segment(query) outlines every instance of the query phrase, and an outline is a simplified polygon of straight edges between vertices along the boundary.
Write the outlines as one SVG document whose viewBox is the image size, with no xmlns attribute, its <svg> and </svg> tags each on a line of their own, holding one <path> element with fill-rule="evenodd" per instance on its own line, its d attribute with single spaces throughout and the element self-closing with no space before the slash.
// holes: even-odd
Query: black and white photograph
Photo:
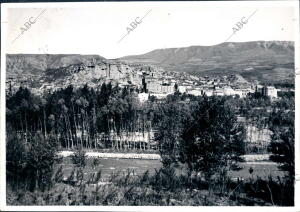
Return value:
<svg viewBox="0 0 300 212">
<path fill-rule="evenodd" d="M 252 210 L 278 207 L 295 211 L 299 204 L 299 94 L 296 83 L 299 79 L 299 1 L 274 1 L 174 2 L 157 2 L 89 2 L 57 3 L 6 3 L 1 5 L 1 153 L 1 210 L 23 210 L 39 206 L 39 210 L 49 210 L 54 206 L 67 206 L 62 210 L 80 210 L 89 206 L 105 206 L 103 210 L 116 206 L 119 211 L 125 206 L 140 206 L 124 208 L 142 211 L 145 206 L 171 206 L 160 208 L 170 210 L 187 209 L 200 210 L 199 206 L 253 206 Z"/>
</svg>

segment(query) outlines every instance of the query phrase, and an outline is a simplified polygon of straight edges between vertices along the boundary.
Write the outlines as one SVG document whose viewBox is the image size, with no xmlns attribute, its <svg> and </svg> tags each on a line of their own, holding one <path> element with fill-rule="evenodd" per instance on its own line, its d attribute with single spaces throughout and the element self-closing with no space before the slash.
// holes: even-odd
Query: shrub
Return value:
<svg viewBox="0 0 300 212">
<path fill-rule="evenodd" d="M 32 189 L 38 188 L 43 191 L 51 187 L 52 180 L 53 168 L 57 158 L 57 145 L 55 140 L 51 135 L 49 138 L 45 138 L 42 133 L 38 133 L 33 137 L 31 138 L 29 150 L 27 155 L 28 155 L 27 167 L 26 168 L 29 173 L 31 177 L 32 183 Z"/>
<path fill-rule="evenodd" d="M 13 189 L 18 188 L 20 183 L 25 180 L 26 176 L 25 175 L 25 168 L 27 163 L 25 147 L 22 141 L 20 136 L 18 136 L 15 134 L 11 134 L 7 136 L 6 151 L 6 164 L 7 176 L 6 174 L 7 180 L 13 188 Z"/>
<path fill-rule="evenodd" d="M 93 160 L 92 164 L 93 168 L 95 168 L 100 165 L 100 158 L 99 157 L 95 157 Z"/>
<path fill-rule="evenodd" d="M 78 147 L 72 156 L 71 156 L 73 164 L 75 164 L 75 166 L 83 168 L 86 166 L 87 160 L 86 161 L 87 157 L 86 152 L 80 147 Z"/>
<path fill-rule="evenodd" d="M 57 163 L 57 151 L 55 139 L 50 135 L 46 139 L 41 132 L 37 132 L 34 136 L 27 136 L 29 142 L 25 142 L 25 138 L 23 138 L 13 133 L 12 136 L 8 136 L 7 145 L 7 175 L 8 183 L 12 185 L 14 189 L 18 189 L 20 184 L 26 190 L 28 189 L 32 191 L 38 189 L 43 191 L 50 188 L 52 184 L 52 177 L 54 164 Z"/>
<path fill-rule="evenodd" d="M 58 170 L 56 172 L 54 176 L 54 182 L 59 183 L 63 181 L 63 175 L 62 166 L 60 166 Z"/>
</svg>

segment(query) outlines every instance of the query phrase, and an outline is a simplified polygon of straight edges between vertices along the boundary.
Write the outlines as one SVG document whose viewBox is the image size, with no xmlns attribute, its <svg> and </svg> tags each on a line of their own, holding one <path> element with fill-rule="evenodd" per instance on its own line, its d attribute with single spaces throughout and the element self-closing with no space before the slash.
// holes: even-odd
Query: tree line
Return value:
<svg viewBox="0 0 300 212">
<path fill-rule="evenodd" d="M 224 176 L 241 161 L 241 155 L 245 154 L 245 127 L 243 123 L 238 122 L 237 116 L 248 117 L 259 122 L 264 121 L 272 132 L 271 143 L 269 150 L 272 154 L 270 159 L 278 163 L 280 168 L 287 173 L 289 186 L 293 189 L 294 172 L 294 97 L 290 95 L 275 101 L 255 95 L 241 99 L 237 97 L 212 97 L 202 96 L 198 97 L 177 93 L 170 95 L 163 101 L 159 101 L 153 96 L 144 104 L 139 103 L 136 91 L 129 88 L 122 88 L 108 84 L 103 84 L 99 90 L 95 90 L 86 86 L 75 90 L 72 86 L 50 93 L 45 93 L 42 97 L 32 94 L 29 89 L 21 87 L 13 96 L 7 98 L 6 109 L 7 137 L 6 143 L 7 167 L 7 180 L 15 187 L 23 187 L 30 190 L 46 190 L 50 188 L 53 176 L 53 167 L 61 161 L 57 156 L 57 151 L 63 148 L 71 149 L 76 147 L 85 148 L 103 148 L 110 147 L 116 149 L 129 148 L 130 144 L 118 142 L 98 143 L 97 136 L 102 133 L 107 134 L 113 131 L 117 134 L 124 132 L 144 132 L 152 129 L 156 129 L 155 140 L 157 141 L 164 169 L 169 171 L 172 167 L 183 166 L 188 170 L 189 179 L 199 175 L 209 182 L 217 173 L 220 177 Z M 259 113 L 256 108 L 263 108 Z M 142 148 L 141 144 L 135 148 Z"/>
<path fill-rule="evenodd" d="M 154 123 L 153 118 L 153 108 L 156 105 L 145 104 L 143 105 L 139 103 L 134 90 L 127 88 L 122 88 L 103 83 L 99 90 L 95 90 L 86 86 L 79 89 L 75 89 L 71 86 L 51 93 L 46 93 L 41 97 L 32 94 L 28 88 L 21 87 L 14 95 L 7 99 L 7 107 L 6 114 L 8 131 L 14 132 L 20 135 L 26 141 L 37 132 L 41 132 L 46 139 L 49 135 L 53 135 L 62 148 L 73 148 L 79 145 L 85 148 L 101 148 L 110 147 L 119 148 L 124 147 L 124 144 L 104 143 L 99 142 L 99 135 L 103 134 L 108 135 L 111 131 L 119 135 L 123 132 L 144 132 L 150 128 L 150 120 Z"/>
<path fill-rule="evenodd" d="M 150 96 L 149 101 L 143 104 L 140 103 L 137 97 L 137 91 L 128 87 L 120 88 L 118 85 L 114 86 L 103 83 L 100 89 L 95 90 L 86 85 L 82 88 L 76 89 L 71 85 L 64 89 L 46 93 L 42 96 L 36 96 L 27 88 L 22 87 L 13 95 L 7 98 L 6 109 L 7 130 L 20 136 L 27 142 L 30 136 L 34 136 L 36 132 L 41 132 L 46 139 L 50 134 L 54 137 L 61 148 L 72 149 L 80 145 L 85 148 L 111 148 L 119 150 L 126 149 L 150 149 L 149 142 L 138 141 L 139 143 L 126 141 L 129 135 L 134 136 L 136 131 L 143 136 L 148 136 L 150 131 L 155 133 L 156 140 L 161 137 L 160 132 L 164 128 L 163 124 L 166 117 L 168 120 L 167 128 L 176 125 L 172 129 L 168 130 L 170 138 L 177 133 L 170 133 L 177 130 L 182 124 L 175 121 L 178 114 L 182 115 L 182 118 L 187 119 L 192 113 L 196 106 L 197 102 L 209 99 L 215 99 L 224 101 L 231 109 L 235 116 L 241 116 L 246 118 L 246 124 L 251 124 L 260 128 L 270 128 L 273 114 L 269 111 L 276 110 L 289 110 L 294 108 L 294 96 L 289 95 L 283 96 L 280 100 L 272 101 L 268 97 L 260 96 L 257 94 L 249 94 L 246 98 L 230 97 L 198 97 L 177 92 L 173 95 L 169 95 L 164 101 L 157 101 L 156 96 Z"/>
</svg>

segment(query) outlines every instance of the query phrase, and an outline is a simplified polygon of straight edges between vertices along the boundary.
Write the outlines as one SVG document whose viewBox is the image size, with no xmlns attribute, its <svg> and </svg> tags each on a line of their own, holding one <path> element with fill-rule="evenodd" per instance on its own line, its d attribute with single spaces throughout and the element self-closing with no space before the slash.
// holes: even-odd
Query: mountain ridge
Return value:
<svg viewBox="0 0 300 212">
<path fill-rule="evenodd" d="M 143 55 L 156 51 L 170 49 L 170 50 L 177 49 L 185 49 L 195 47 L 207 47 L 218 46 L 228 44 L 232 44 L 249 43 L 276 43 L 278 44 L 283 43 L 288 44 L 293 46 L 294 45 L 294 41 L 277 41 L 279 40 L 268 41 L 258 40 L 260 41 L 256 41 L 240 42 L 225 42 L 213 45 L 195 45 L 179 47 L 164 48 L 160 48 L 152 50 L 143 54 L 140 54 L 128 55 L 121 57 L 115 59 L 121 59 L 129 57 L 139 56 Z"/>
<path fill-rule="evenodd" d="M 274 82 L 283 81 L 293 82 L 294 78 L 294 42 L 290 41 L 252 41 L 248 42 L 228 42 L 210 46 L 201 46 L 195 45 L 187 47 L 160 49 L 156 49 L 144 54 L 127 56 L 115 59 L 107 59 L 101 56 L 93 54 L 9 54 L 6 55 L 7 60 L 6 67 L 8 77 L 14 77 L 18 78 L 30 76 L 37 77 L 44 75 L 50 70 L 54 70 L 58 69 L 67 70 L 69 66 L 79 66 L 83 65 L 87 67 L 89 63 L 121 63 L 124 65 L 135 65 L 140 64 L 160 67 L 165 70 L 178 73 L 185 72 L 197 76 L 221 76 L 233 74 L 240 75 L 248 81 Z"/>
<path fill-rule="evenodd" d="M 119 60 L 130 63 L 141 63 L 154 65 L 158 65 L 169 71 L 186 72 L 195 75 L 224 75 L 232 73 L 235 74 L 240 74 L 244 77 L 249 80 L 277 81 L 277 79 L 282 79 L 292 81 L 292 77 L 294 69 L 294 41 L 251 41 L 249 42 L 228 42 L 210 46 L 193 46 L 177 48 L 157 49 L 144 54 L 127 56 L 119 58 Z"/>
</svg>

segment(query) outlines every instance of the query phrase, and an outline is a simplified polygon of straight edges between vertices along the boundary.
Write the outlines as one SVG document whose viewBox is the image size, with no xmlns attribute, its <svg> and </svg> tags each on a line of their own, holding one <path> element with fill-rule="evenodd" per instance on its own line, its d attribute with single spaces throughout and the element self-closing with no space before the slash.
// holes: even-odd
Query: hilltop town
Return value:
<svg viewBox="0 0 300 212">
<path fill-rule="evenodd" d="M 144 103 L 150 96 L 154 96 L 158 99 L 166 98 L 170 94 L 177 92 L 184 93 L 196 96 L 205 95 L 210 96 L 214 95 L 221 96 L 238 96 L 242 98 L 249 93 L 259 92 L 264 95 L 273 98 L 277 98 L 277 89 L 273 86 L 263 86 L 258 81 L 250 82 L 244 79 L 241 75 L 235 74 L 219 76 L 215 77 L 211 76 L 196 76 L 183 72 L 177 72 L 167 71 L 160 67 L 155 65 L 134 64 L 130 64 L 116 60 L 106 60 L 94 58 L 88 61 L 77 64 L 72 64 L 63 67 L 47 69 L 39 76 L 27 74 L 23 78 L 22 75 L 15 76 L 10 74 L 10 70 L 7 70 L 8 76 L 6 81 L 7 85 L 6 90 L 8 95 L 12 95 L 21 86 L 27 87 L 31 88 L 32 92 L 37 95 L 41 95 L 46 92 L 50 92 L 64 88 L 70 85 L 77 88 L 87 85 L 94 89 L 99 89 L 103 83 L 109 83 L 121 87 L 126 87 L 137 91 L 140 101 Z"/>
</svg>

